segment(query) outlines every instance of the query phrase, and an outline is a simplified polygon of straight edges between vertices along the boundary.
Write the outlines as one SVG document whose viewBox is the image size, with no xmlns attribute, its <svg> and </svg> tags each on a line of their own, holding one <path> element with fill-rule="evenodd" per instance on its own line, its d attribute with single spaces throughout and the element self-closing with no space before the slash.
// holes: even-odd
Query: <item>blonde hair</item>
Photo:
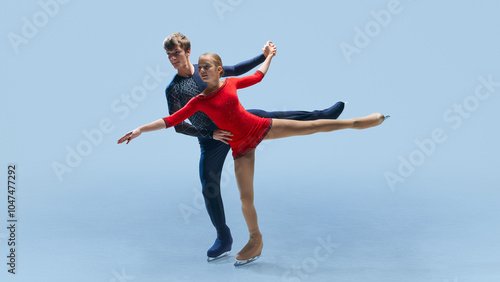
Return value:
<svg viewBox="0 0 500 282">
<path fill-rule="evenodd" d="M 222 61 L 219 55 L 215 53 L 208 52 L 201 55 L 200 58 L 204 56 L 210 56 L 213 60 L 214 64 L 217 68 L 219 65 L 222 69 L 220 73 L 219 73 L 221 78 L 222 77 L 224 73 L 223 64 L 222 66 Z"/>
</svg>

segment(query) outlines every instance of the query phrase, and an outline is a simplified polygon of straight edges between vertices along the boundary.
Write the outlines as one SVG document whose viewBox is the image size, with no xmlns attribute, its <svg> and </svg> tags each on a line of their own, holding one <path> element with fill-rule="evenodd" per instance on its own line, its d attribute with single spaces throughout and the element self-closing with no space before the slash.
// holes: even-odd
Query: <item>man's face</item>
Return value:
<svg viewBox="0 0 500 282">
<path fill-rule="evenodd" d="M 188 59 L 190 53 L 189 49 L 187 52 L 183 50 L 180 46 L 176 46 L 176 47 L 166 52 L 168 56 L 170 62 L 175 69 L 182 67 L 187 65 Z"/>
</svg>

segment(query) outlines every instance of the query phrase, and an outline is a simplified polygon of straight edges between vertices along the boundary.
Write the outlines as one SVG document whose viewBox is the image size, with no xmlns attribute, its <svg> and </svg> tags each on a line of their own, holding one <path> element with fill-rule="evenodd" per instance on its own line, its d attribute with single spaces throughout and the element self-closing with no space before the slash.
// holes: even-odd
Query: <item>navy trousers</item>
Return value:
<svg viewBox="0 0 500 282">
<path fill-rule="evenodd" d="M 201 150 L 201 156 L 199 166 L 199 172 L 202 185 L 202 191 L 204 198 L 207 211 L 213 224 L 217 231 L 219 237 L 226 231 L 226 222 L 222 198 L 220 192 L 220 184 L 223 164 L 230 149 L 230 146 L 220 141 L 207 138 L 199 138 L 199 142 Z M 261 117 L 270 118 L 302 120 L 331 119 L 335 119 L 340 115 L 344 107 L 344 102 L 339 102 L 330 108 L 320 111 L 306 112 L 308 111 L 284 111 L 268 112 L 261 110 L 247 110 L 251 113 Z"/>
</svg>

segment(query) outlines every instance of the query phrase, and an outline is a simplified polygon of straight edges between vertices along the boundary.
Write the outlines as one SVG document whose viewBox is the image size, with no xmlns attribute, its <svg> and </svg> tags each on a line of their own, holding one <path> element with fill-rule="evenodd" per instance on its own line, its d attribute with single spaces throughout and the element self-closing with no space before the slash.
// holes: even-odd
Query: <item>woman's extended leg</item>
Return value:
<svg viewBox="0 0 500 282">
<path fill-rule="evenodd" d="M 234 160 L 236 178 L 242 204 L 242 210 L 250 235 L 249 241 L 246 245 L 236 256 L 236 260 L 241 261 L 247 261 L 260 255 L 262 250 L 263 244 L 262 237 L 258 225 L 257 214 L 254 205 L 254 190 L 253 186 L 255 155 L 255 150 L 253 150 L 243 156 Z"/>
<path fill-rule="evenodd" d="M 321 132 L 329 132 L 337 130 L 352 128 L 357 129 L 364 129 L 380 125 L 385 119 L 384 115 L 377 113 L 375 113 L 364 117 L 342 120 L 323 120 L 307 121 L 285 120 L 273 119 L 272 127 L 264 139 L 274 139 L 302 135 L 308 135 Z"/>
</svg>

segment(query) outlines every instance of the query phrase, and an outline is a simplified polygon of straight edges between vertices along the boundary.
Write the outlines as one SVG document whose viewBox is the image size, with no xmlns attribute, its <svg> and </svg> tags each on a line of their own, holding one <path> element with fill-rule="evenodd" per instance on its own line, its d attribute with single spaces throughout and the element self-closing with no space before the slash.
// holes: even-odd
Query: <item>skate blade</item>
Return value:
<svg viewBox="0 0 500 282">
<path fill-rule="evenodd" d="M 210 262 L 218 260 L 225 257 L 229 255 L 230 251 L 227 251 L 216 257 L 207 257 L 207 262 Z"/>
<path fill-rule="evenodd" d="M 258 259 L 259 257 L 260 259 L 260 255 L 255 257 L 254 257 L 247 260 L 236 260 L 234 264 L 235 267 L 237 267 L 245 265 L 254 261 Z"/>
</svg>

